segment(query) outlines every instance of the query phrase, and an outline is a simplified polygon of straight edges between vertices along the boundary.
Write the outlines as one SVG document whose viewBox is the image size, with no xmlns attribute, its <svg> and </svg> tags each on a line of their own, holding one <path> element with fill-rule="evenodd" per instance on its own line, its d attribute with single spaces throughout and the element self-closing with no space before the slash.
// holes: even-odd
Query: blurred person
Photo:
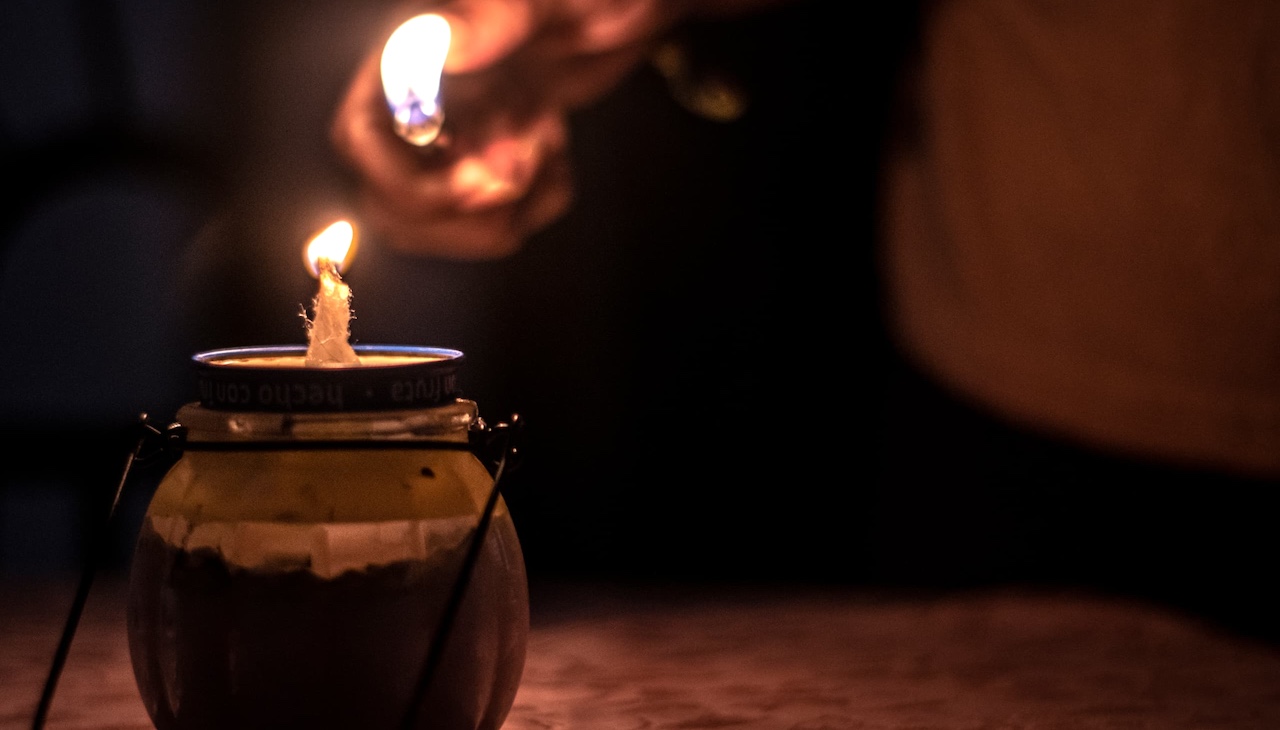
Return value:
<svg viewBox="0 0 1280 730">
<path fill-rule="evenodd" d="M 888 330 L 903 360 L 888 402 L 875 550 L 879 574 L 907 583 L 957 586 L 1037 580 L 1084 584 L 1165 601 L 1252 634 L 1280 637 L 1269 577 L 1277 554 L 1275 522 L 1280 471 L 1280 135 L 1279 9 L 1269 2 L 1046 2 L 966 0 L 924 3 L 912 63 L 905 68 L 883 177 L 882 260 Z"/>
</svg>

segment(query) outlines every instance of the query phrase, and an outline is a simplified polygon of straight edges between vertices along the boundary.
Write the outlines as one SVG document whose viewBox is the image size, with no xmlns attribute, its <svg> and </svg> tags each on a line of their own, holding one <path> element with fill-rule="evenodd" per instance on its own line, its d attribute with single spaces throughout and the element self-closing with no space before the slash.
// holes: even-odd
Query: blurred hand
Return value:
<svg viewBox="0 0 1280 730">
<path fill-rule="evenodd" d="M 356 175 L 362 222 L 400 252 L 462 260 L 497 259 L 518 251 L 527 237 L 563 215 L 572 201 L 572 183 L 567 157 L 567 113 L 599 98 L 647 57 L 660 37 L 677 22 L 686 3 L 669 0 L 454 0 L 413 11 L 440 13 L 450 21 L 453 37 L 442 83 L 442 104 L 446 118 L 446 137 L 425 150 L 410 145 L 394 133 L 382 88 L 379 64 L 382 48 L 373 49 L 354 77 L 332 123 L 332 140 L 339 155 Z"/>
</svg>

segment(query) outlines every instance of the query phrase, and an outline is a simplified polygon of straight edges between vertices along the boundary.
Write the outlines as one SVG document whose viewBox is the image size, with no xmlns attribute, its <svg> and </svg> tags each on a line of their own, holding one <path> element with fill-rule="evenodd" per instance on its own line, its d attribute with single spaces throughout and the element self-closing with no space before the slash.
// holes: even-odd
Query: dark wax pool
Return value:
<svg viewBox="0 0 1280 730">
<path fill-rule="evenodd" d="M 304 564 L 241 566 L 230 564 L 221 552 L 205 547 L 185 550 L 162 538 L 150 520 L 143 527 L 135 554 L 129 600 L 129 643 L 140 691 L 158 730 L 239 730 L 301 728 L 379 729 L 400 727 L 448 594 L 459 571 L 466 541 L 450 546 L 435 545 L 425 558 L 400 559 L 324 576 Z M 508 518 L 492 524 L 432 686 L 421 706 L 417 728 L 439 730 L 495 730 L 500 727 L 518 689 L 528 628 L 527 595 L 523 581 L 512 581 L 500 543 L 516 539 Z"/>
</svg>

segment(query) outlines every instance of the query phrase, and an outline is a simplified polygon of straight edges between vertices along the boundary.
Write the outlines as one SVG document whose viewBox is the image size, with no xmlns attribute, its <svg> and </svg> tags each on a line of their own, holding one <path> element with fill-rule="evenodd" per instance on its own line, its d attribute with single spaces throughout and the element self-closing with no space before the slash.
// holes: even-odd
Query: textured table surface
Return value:
<svg viewBox="0 0 1280 730">
<path fill-rule="evenodd" d="M 1001 591 L 928 598 L 874 596 L 850 590 L 663 588 L 534 585 L 532 635 L 522 684 L 506 730 L 671 728 L 794 729 L 1133 729 L 1280 728 L 1280 648 L 1243 640 L 1149 605 L 1078 595 Z M 108 577 L 95 585 L 58 688 L 46 728 L 150 729 L 126 657 L 121 585 Z M 0 586 L 0 728 L 27 728 L 71 597 L 71 584 L 10 583 Z"/>
</svg>

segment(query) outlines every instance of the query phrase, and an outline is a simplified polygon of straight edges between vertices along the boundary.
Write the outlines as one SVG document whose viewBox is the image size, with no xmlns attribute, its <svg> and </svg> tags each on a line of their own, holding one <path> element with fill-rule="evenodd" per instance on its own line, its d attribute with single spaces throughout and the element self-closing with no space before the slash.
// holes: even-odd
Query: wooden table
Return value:
<svg viewBox="0 0 1280 730">
<path fill-rule="evenodd" d="M 649 728 L 773 730 L 974 729 L 1280 729 L 1280 648 L 1243 639 L 1150 605 L 1079 594 L 1008 590 L 927 597 L 875 595 L 853 589 L 738 588 L 534 584 L 533 627 L 523 682 L 505 730 L 614 730 Z M 106 576 L 95 585 L 60 682 L 46 728 L 150 729 L 130 671 L 124 629 L 122 582 Z M 27 728 L 72 594 L 71 583 L 9 582 L 0 587 L 0 728 Z"/>
</svg>

